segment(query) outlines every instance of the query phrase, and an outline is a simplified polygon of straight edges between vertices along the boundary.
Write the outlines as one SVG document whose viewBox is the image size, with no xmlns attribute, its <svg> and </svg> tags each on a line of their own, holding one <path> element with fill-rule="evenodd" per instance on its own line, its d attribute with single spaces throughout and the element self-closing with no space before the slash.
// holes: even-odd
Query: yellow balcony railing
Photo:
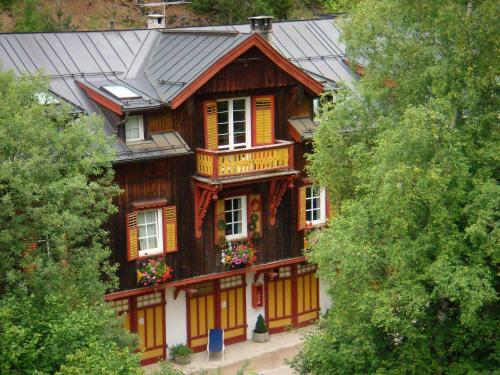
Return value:
<svg viewBox="0 0 500 375">
<path fill-rule="evenodd" d="M 286 170 L 293 169 L 293 142 L 283 141 L 276 141 L 275 144 L 250 148 L 227 151 L 215 151 L 203 149 L 196 149 L 197 173 L 206 177 L 215 178 L 268 171 L 277 170 Z"/>
</svg>

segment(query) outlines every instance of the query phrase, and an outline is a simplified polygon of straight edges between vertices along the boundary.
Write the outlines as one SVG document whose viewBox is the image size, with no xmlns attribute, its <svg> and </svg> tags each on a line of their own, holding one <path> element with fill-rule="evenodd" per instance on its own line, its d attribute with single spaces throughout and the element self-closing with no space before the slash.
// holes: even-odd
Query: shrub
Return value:
<svg viewBox="0 0 500 375">
<path fill-rule="evenodd" d="M 188 345 L 182 344 L 175 344 L 177 345 L 173 345 L 170 349 L 170 354 L 172 357 L 179 356 L 185 356 L 189 355 L 193 353 L 192 349 L 187 346 Z"/>
<path fill-rule="evenodd" d="M 260 313 L 257 319 L 256 324 L 254 331 L 255 333 L 259 333 L 260 334 L 265 333 L 268 331 L 263 317 Z"/>
</svg>

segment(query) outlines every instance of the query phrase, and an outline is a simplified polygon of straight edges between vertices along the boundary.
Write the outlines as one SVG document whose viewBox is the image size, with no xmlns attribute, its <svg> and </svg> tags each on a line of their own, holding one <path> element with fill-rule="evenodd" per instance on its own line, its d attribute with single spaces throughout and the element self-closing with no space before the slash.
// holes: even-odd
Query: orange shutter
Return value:
<svg viewBox="0 0 500 375">
<path fill-rule="evenodd" d="M 248 196 L 248 236 L 250 240 L 254 241 L 258 241 L 262 236 L 262 207 L 261 196 L 258 194 L 253 194 Z"/>
<path fill-rule="evenodd" d="M 215 244 L 222 244 L 225 240 L 225 199 L 220 199 L 215 202 Z"/>
<path fill-rule="evenodd" d="M 253 109 L 252 113 L 253 137 L 253 142 L 254 146 L 270 144 L 274 143 L 274 96 L 259 96 L 252 98 Z"/>
<path fill-rule="evenodd" d="M 299 231 L 305 229 L 306 225 L 306 186 L 304 186 L 299 188 L 298 201 L 298 213 L 297 217 L 298 223 L 298 229 Z"/>
<path fill-rule="evenodd" d="M 216 101 L 205 101 L 203 104 L 204 119 L 205 135 L 205 145 L 206 149 L 213 150 L 218 150 L 218 135 L 217 112 L 217 105 Z"/>
<path fill-rule="evenodd" d="M 165 253 L 174 252 L 178 250 L 177 237 L 177 221 L 176 206 L 172 205 L 173 206 L 167 206 L 162 208 L 163 218 L 163 233 L 164 251 Z"/>
<path fill-rule="evenodd" d="M 127 260 L 130 261 L 134 260 L 138 258 L 139 251 L 138 236 L 138 216 L 136 212 L 133 212 L 126 215 L 127 233 Z"/>
</svg>

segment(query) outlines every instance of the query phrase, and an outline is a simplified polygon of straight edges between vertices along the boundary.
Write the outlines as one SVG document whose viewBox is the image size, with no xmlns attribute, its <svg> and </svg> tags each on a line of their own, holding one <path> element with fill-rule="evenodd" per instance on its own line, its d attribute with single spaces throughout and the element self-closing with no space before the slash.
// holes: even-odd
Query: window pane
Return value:
<svg viewBox="0 0 500 375">
<path fill-rule="evenodd" d="M 228 109 L 228 101 L 219 101 L 221 102 L 217 102 L 217 110 L 218 112 L 227 111 Z"/>
<path fill-rule="evenodd" d="M 241 207 L 241 199 L 239 198 L 235 198 L 237 199 L 232 199 L 233 208 L 234 210 L 242 208 Z"/>
<path fill-rule="evenodd" d="M 148 211 L 146 212 L 147 222 L 150 223 L 155 223 L 156 221 L 156 211 Z"/>
<path fill-rule="evenodd" d="M 234 143 L 237 144 L 245 144 L 246 142 L 246 136 L 243 132 L 243 134 L 238 134 L 235 136 Z"/>
<path fill-rule="evenodd" d="M 145 222 L 145 214 L 146 213 L 142 212 L 138 214 L 138 224 L 144 224 Z"/>
<path fill-rule="evenodd" d="M 218 113 L 218 123 L 228 123 L 228 113 L 226 112 L 221 112 L 223 113 Z"/>
<path fill-rule="evenodd" d="M 221 146 L 225 146 L 229 145 L 229 136 L 227 135 L 219 135 L 218 140 L 219 147 Z"/>
<path fill-rule="evenodd" d="M 243 122 L 235 122 L 233 127 L 233 131 L 236 133 L 244 133 L 246 129 L 245 128 L 245 123 Z"/>
<path fill-rule="evenodd" d="M 148 248 L 147 243 L 147 239 L 140 239 L 139 243 L 140 249 L 141 250 L 147 250 Z"/>
<path fill-rule="evenodd" d="M 234 111 L 233 116 L 233 121 L 238 122 L 236 121 L 243 122 L 245 121 L 245 112 L 243 111 Z"/>
<path fill-rule="evenodd" d="M 229 134 L 229 125 L 226 123 L 219 123 L 218 126 L 218 131 L 219 135 L 225 134 Z"/>
<path fill-rule="evenodd" d="M 233 110 L 244 110 L 245 108 L 245 99 L 238 99 L 233 101 Z"/>
<path fill-rule="evenodd" d="M 231 235 L 233 234 L 232 231 L 232 224 L 226 224 L 225 234 L 227 235 Z"/>
<path fill-rule="evenodd" d="M 243 232 L 242 229 L 242 224 L 240 223 L 235 223 L 234 226 L 234 230 L 233 234 L 241 234 Z"/>
<path fill-rule="evenodd" d="M 148 241 L 149 247 L 149 249 L 154 249 L 158 248 L 157 238 L 156 236 L 154 237 L 150 237 Z"/>
<path fill-rule="evenodd" d="M 151 224 L 147 226 L 147 228 L 148 236 L 152 236 L 157 234 L 156 231 L 156 224 Z"/>
<path fill-rule="evenodd" d="M 311 211 L 306 211 L 306 221 L 308 222 L 312 221 L 312 215 Z"/>
</svg>

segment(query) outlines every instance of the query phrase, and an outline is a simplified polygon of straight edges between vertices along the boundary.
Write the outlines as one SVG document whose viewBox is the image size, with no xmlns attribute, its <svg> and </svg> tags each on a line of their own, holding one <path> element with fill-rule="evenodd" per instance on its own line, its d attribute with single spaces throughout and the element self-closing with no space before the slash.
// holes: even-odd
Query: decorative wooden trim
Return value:
<svg viewBox="0 0 500 375">
<path fill-rule="evenodd" d="M 203 219 L 205 218 L 207 210 L 213 200 L 218 200 L 218 194 L 222 189 L 222 185 L 212 185 L 204 184 L 196 181 L 194 182 L 195 206 L 195 238 L 201 238 Z"/>
<path fill-rule="evenodd" d="M 281 69 L 303 85 L 313 93 L 318 95 L 323 92 L 323 85 L 314 79 L 283 56 L 257 33 L 253 34 L 214 63 L 206 70 L 194 81 L 188 85 L 176 96 L 172 99 L 171 104 L 172 109 L 176 109 L 222 69 L 252 47 L 256 47 L 266 56 Z"/>
<path fill-rule="evenodd" d="M 145 210 L 153 208 L 159 208 L 167 205 L 168 201 L 165 199 L 155 199 L 157 200 L 152 200 L 136 202 L 132 202 L 132 205 L 135 210 Z"/>
<path fill-rule="evenodd" d="M 272 227 L 276 222 L 276 218 L 277 210 L 281 202 L 282 198 L 284 194 L 288 188 L 293 188 L 293 180 L 295 176 L 289 176 L 288 178 L 282 179 L 270 180 L 269 197 L 269 223 Z"/>
<path fill-rule="evenodd" d="M 256 272 L 262 270 L 266 270 L 289 265 L 305 262 L 306 260 L 304 256 L 286 259 L 285 259 L 269 263 L 256 265 L 251 267 L 246 267 L 246 268 L 207 275 L 194 277 L 192 278 L 165 283 L 149 287 L 111 293 L 105 296 L 105 301 L 110 301 L 138 295 L 146 294 L 168 288 L 172 287 L 185 286 L 221 278 L 233 276 L 250 272 Z"/>
<path fill-rule="evenodd" d="M 81 82 L 76 83 L 85 91 L 89 98 L 106 108 L 117 114 L 121 116 L 124 114 L 122 106 L 114 102 L 110 99 L 99 93 L 92 88 L 88 86 Z"/>
</svg>

